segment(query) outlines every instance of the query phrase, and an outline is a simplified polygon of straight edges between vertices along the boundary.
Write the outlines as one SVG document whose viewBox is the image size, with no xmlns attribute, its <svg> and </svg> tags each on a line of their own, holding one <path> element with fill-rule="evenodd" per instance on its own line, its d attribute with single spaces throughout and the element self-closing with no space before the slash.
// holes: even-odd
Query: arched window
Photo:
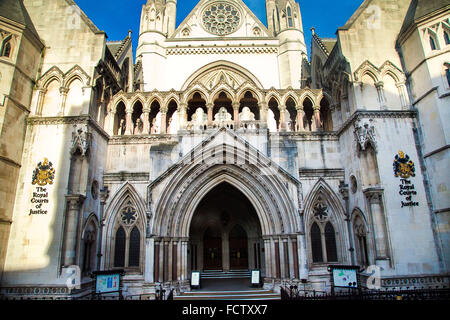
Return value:
<svg viewBox="0 0 450 320">
<path fill-rule="evenodd" d="M 291 28 L 293 27 L 293 24 L 292 13 L 291 9 L 288 5 L 287 9 L 287 13 L 288 27 Z"/>
<path fill-rule="evenodd" d="M 125 249 L 126 235 L 123 227 L 119 227 L 119 228 L 116 233 L 115 242 L 115 248 L 114 253 L 115 251 L 114 260 L 114 267 L 124 267 L 125 265 Z"/>
<path fill-rule="evenodd" d="M 328 222 L 325 227 L 325 239 L 327 255 L 327 261 L 330 262 L 337 262 L 337 255 L 336 240 L 334 228 L 330 222 Z"/>
<path fill-rule="evenodd" d="M 355 244 L 356 255 L 357 259 L 357 263 L 362 266 L 368 266 L 369 264 L 368 246 L 367 241 L 367 233 L 365 225 L 361 217 L 358 213 L 354 220 L 353 224 Z"/>
<path fill-rule="evenodd" d="M 140 233 L 137 227 L 135 226 L 132 230 L 130 234 L 129 247 L 129 261 L 128 266 L 131 267 L 137 267 L 139 266 L 140 256 Z"/>
<path fill-rule="evenodd" d="M 320 229 L 317 223 L 313 223 L 313 224 L 311 228 L 311 240 L 312 254 L 313 262 L 323 262 L 322 244 L 321 233 Z"/>
<path fill-rule="evenodd" d="M 435 40 L 433 36 L 430 36 L 429 38 L 431 50 L 437 50 L 437 48 Z"/>
<path fill-rule="evenodd" d="M 336 233 L 331 218 L 328 205 L 321 194 L 317 199 L 315 205 L 313 206 L 312 219 L 312 223 L 310 228 L 310 232 L 311 254 L 313 263 L 323 263 L 338 262 L 339 260 L 337 245 Z"/>
<path fill-rule="evenodd" d="M 448 45 L 450 44 L 450 40 L 449 31 L 445 30 L 444 29 L 444 34 L 445 44 Z"/>
<path fill-rule="evenodd" d="M 446 63 L 445 66 L 446 66 L 445 71 L 445 73 L 447 81 L 447 84 L 450 88 L 450 64 L 448 63 Z"/>
<path fill-rule="evenodd" d="M 1 50 L 1 56 L 6 57 L 10 57 L 11 53 L 12 46 L 11 45 L 11 37 L 10 37 L 5 40 L 4 41 Z"/>
<path fill-rule="evenodd" d="M 141 257 L 141 234 L 142 230 L 139 229 L 138 218 L 138 213 L 131 201 L 128 201 L 119 213 L 117 223 L 119 227 L 116 232 L 114 247 L 114 267 L 129 268 L 134 269 L 140 267 Z"/>
</svg>

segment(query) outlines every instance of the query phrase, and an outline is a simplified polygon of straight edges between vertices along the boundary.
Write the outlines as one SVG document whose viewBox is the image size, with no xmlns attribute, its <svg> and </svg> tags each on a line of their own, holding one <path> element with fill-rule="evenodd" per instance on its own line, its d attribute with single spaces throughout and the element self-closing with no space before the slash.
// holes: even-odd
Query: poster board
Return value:
<svg viewBox="0 0 450 320">
<path fill-rule="evenodd" d="M 106 293 L 118 292 L 120 287 L 119 288 L 121 277 L 119 273 L 114 273 L 112 274 L 103 274 L 105 275 L 98 274 L 96 278 L 96 288 L 95 293 L 99 294 Z"/>
<path fill-rule="evenodd" d="M 191 274 L 191 288 L 200 288 L 200 271 L 192 271 Z"/>
<path fill-rule="evenodd" d="M 346 288 L 359 288 L 360 284 L 359 277 L 359 266 L 344 266 L 335 265 L 327 267 L 331 274 L 331 278 L 333 287 Z"/>
<path fill-rule="evenodd" d="M 251 285 L 254 286 L 260 286 L 261 281 L 259 280 L 261 279 L 260 274 L 260 270 L 252 270 L 251 273 Z"/>
<path fill-rule="evenodd" d="M 99 295 L 113 293 L 119 293 L 120 297 L 122 293 L 122 279 L 125 273 L 121 268 L 120 270 L 112 270 L 96 271 L 92 272 L 91 276 L 94 280 L 93 294 Z"/>
</svg>

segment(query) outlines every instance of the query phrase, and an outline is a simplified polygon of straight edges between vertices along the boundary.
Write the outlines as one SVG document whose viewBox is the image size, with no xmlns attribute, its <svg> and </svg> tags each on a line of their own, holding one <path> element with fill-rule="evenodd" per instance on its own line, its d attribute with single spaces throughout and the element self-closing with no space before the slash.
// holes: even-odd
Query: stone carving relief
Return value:
<svg viewBox="0 0 450 320">
<path fill-rule="evenodd" d="M 77 127 L 77 125 L 74 125 L 74 131 L 72 134 L 72 141 L 71 154 L 74 154 L 78 151 L 76 150 L 81 151 L 80 152 L 82 156 L 86 156 L 91 144 L 91 134 L 88 130 L 87 127 Z"/>
<path fill-rule="evenodd" d="M 359 150 L 364 151 L 370 142 L 376 151 L 376 143 L 375 128 L 373 124 L 373 119 L 364 120 L 358 119 L 354 124 L 354 133 L 357 147 Z"/>
</svg>

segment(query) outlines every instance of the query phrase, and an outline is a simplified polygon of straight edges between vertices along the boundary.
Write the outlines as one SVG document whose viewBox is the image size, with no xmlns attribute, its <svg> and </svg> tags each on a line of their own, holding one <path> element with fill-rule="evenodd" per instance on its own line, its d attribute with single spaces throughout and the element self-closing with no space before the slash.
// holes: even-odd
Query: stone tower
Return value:
<svg viewBox="0 0 450 320">
<path fill-rule="evenodd" d="M 162 72 L 158 67 L 164 65 L 163 56 L 165 40 L 174 34 L 176 25 L 176 12 L 177 0 L 147 0 L 147 3 L 143 6 L 141 15 L 140 30 L 137 53 L 137 61 L 141 61 L 143 65 L 148 66 L 148 68 L 154 68 L 151 72 L 144 75 L 144 90 L 151 90 L 154 86 L 156 79 L 146 77 L 146 75 L 151 74 L 155 77 Z"/>
<path fill-rule="evenodd" d="M 301 69 L 302 67 L 302 59 L 307 53 L 304 37 L 300 6 L 295 0 L 266 0 L 266 7 L 267 21 L 269 32 L 280 41 L 279 62 L 280 73 L 286 75 L 281 78 L 281 88 L 286 88 L 290 86 L 294 88 L 300 88 Z"/>
</svg>

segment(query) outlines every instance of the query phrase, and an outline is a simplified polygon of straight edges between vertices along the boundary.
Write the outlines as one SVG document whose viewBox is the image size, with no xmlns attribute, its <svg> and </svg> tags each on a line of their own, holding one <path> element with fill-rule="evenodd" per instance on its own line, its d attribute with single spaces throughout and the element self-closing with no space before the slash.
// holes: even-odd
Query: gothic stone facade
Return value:
<svg viewBox="0 0 450 320">
<path fill-rule="evenodd" d="M 266 0 L 268 26 L 263 25 L 241 0 L 201 0 L 180 25 L 175 26 L 177 0 L 149 0 L 143 4 L 135 62 L 132 50 L 131 33 L 122 41 L 109 42 L 72 0 L 22 1 L 3 1 L 11 14 L 1 18 L 1 136 L 0 163 L 6 175 L 1 175 L 0 265 L 2 294 L 14 296 L 54 296 L 81 293 L 91 281 L 89 273 L 95 270 L 125 269 L 124 294 L 154 293 L 156 283 L 174 284 L 187 291 L 191 270 L 261 269 L 266 287 L 277 289 L 282 280 L 303 281 L 311 289 L 330 290 L 329 264 L 360 265 L 368 277 L 371 265 L 379 266 L 382 286 L 447 285 L 450 259 L 449 242 L 449 158 L 448 154 L 449 56 L 449 6 L 446 1 L 366 0 L 344 26 L 338 29 L 336 39 L 321 39 L 313 29 L 310 62 L 307 55 L 299 3 L 292 0 Z M 67 272 L 71 266 L 80 266 L 81 291 L 67 286 Z"/>
</svg>

